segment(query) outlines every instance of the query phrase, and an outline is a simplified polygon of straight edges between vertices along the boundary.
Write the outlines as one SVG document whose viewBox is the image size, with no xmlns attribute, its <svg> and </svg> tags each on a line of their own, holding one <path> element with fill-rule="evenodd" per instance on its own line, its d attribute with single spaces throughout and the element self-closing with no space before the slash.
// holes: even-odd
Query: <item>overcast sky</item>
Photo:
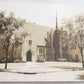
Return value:
<svg viewBox="0 0 84 84">
<path fill-rule="evenodd" d="M 63 16 L 64 17 L 68 18 L 76 15 L 82 13 L 84 13 L 84 0 L 0 0 L 0 11 L 4 10 L 8 13 L 12 11 L 13 12 L 14 12 L 16 17 L 20 17 L 27 20 L 27 21 L 41 25 L 46 26 L 47 26 L 55 28 L 56 12 L 57 9 L 58 21 L 59 25 L 60 24 L 62 20 Z"/>
</svg>

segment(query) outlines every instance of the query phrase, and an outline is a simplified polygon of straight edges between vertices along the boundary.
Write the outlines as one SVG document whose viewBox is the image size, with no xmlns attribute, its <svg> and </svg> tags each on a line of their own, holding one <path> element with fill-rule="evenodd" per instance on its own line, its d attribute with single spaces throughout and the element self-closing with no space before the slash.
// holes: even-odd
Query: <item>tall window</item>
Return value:
<svg viewBox="0 0 84 84">
<path fill-rule="evenodd" d="M 42 48 L 39 48 L 39 54 L 42 55 Z"/>
<path fill-rule="evenodd" d="M 39 49 L 39 55 L 44 55 L 44 50 L 41 46 Z"/>
<path fill-rule="evenodd" d="M 32 40 L 29 40 L 29 44 L 31 47 L 32 43 Z"/>
</svg>

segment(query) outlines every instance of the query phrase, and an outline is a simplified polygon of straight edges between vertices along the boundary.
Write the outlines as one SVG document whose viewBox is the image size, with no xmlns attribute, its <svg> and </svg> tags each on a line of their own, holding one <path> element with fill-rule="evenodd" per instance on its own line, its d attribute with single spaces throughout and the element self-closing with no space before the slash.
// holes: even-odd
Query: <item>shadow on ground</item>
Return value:
<svg viewBox="0 0 84 84">
<path fill-rule="evenodd" d="M 32 73 L 31 71 L 30 73 L 26 72 L 13 72 L 7 69 L 0 69 L 0 72 L 7 72 L 14 73 L 23 74 L 27 74 L 25 75 L 29 74 L 33 75 L 34 74 L 38 74 L 34 72 Z"/>
<path fill-rule="evenodd" d="M 27 74 L 25 75 L 29 74 L 34 75 L 32 74 L 36 74 L 38 73 L 33 73 L 21 72 L 15 72 L 21 74 Z"/>
<path fill-rule="evenodd" d="M 84 80 L 84 74 L 78 75 L 78 78 L 76 79 L 83 80 Z"/>
<path fill-rule="evenodd" d="M 80 67 L 72 67 L 60 66 L 62 67 L 58 66 L 52 66 L 49 68 L 57 68 L 66 69 L 68 72 L 68 70 L 73 71 L 77 71 L 84 70 L 84 68 Z"/>
<path fill-rule="evenodd" d="M 10 70 L 6 69 L 0 69 L 0 72 L 8 72 Z"/>
</svg>

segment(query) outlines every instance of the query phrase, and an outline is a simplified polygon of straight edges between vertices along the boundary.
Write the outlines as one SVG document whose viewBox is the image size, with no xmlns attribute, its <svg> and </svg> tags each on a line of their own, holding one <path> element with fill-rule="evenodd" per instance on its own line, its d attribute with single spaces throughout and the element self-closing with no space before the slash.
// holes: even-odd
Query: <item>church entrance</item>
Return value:
<svg viewBox="0 0 84 84">
<path fill-rule="evenodd" d="M 26 61 L 32 61 L 32 55 L 31 51 L 29 51 L 27 52 Z"/>
</svg>

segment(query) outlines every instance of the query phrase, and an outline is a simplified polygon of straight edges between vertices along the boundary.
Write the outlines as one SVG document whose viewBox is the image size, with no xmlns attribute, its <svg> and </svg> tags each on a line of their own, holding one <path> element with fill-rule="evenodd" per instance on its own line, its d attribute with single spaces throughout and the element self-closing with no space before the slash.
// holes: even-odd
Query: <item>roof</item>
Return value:
<svg viewBox="0 0 84 84">
<path fill-rule="evenodd" d="M 47 32 L 51 30 L 51 28 L 43 26 L 38 25 L 34 23 L 35 24 L 31 23 L 26 23 L 24 26 L 24 30 L 27 30 L 25 31 L 31 32 L 32 39 L 33 38 L 34 38 L 37 44 L 37 45 L 41 45 L 45 46 L 46 43 L 44 38 L 47 38 Z"/>
</svg>

